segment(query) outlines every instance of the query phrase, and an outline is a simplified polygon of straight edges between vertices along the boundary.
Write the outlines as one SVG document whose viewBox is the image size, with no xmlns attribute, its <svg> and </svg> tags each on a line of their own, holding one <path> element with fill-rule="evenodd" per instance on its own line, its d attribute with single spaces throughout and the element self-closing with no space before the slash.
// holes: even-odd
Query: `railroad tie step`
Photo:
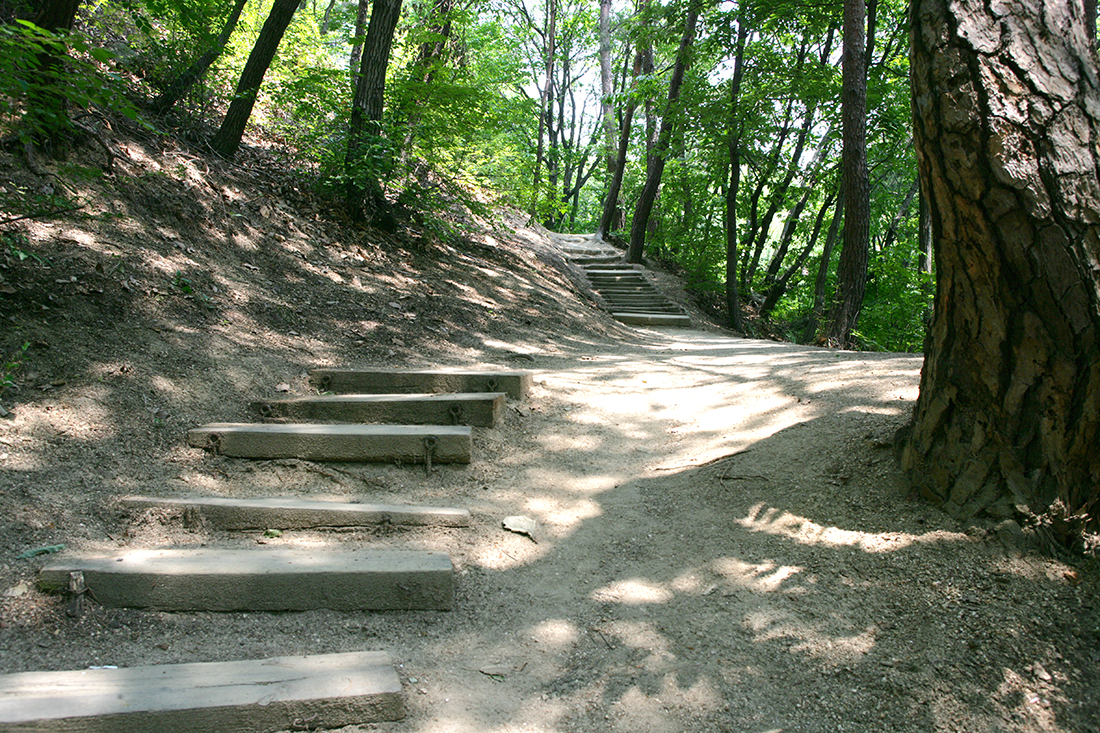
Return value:
<svg viewBox="0 0 1100 733">
<path fill-rule="evenodd" d="M 449 425 L 368 425 L 289 423 L 213 423 L 188 430 L 188 444 L 217 454 L 234 457 L 260 459 L 295 458 L 317 461 L 390 462 L 415 463 L 469 463 L 471 459 L 472 432 L 470 427 Z"/>
<path fill-rule="evenodd" d="M 169 611 L 295 611 L 321 609 L 344 611 L 381 610 L 451 610 L 454 598 L 453 567 L 448 554 L 435 552 L 364 549 L 341 550 L 328 547 L 308 550 L 263 547 L 252 549 L 221 548 L 132 550 L 121 554 L 101 555 L 62 554 L 47 563 L 38 576 L 41 587 L 50 592 L 67 590 L 73 573 L 80 574 L 90 596 L 104 607 L 150 608 Z"/>
<path fill-rule="evenodd" d="M 470 525 L 471 515 L 467 509 L 409 505 L 327 502 L 285 497 L 246 499 L 215 497 L 164 497 L 130 496 L 121 499 L 122 505 L 132 510 L 152 508 L 176 510 L 200 517 L 213 527 L 221 530 L 341 528 L 379 525 L 465 527 Z"/>
<path fill-rule="evenodd" d="M 389 654 L 379 650 L 347 653 L 276 657 L 256 660 L 155 665 L 121 668 L 34 672 L 0 675 L 0 729 L 7 731 L 64 731 L 68 733 L 120 733 L 233 731 L 237 733 L 255 733 L 304 727 L 323 729 L 399 720 L 405 717 L 404 694 Z"/>
<path fill-rule="evenodd" d="M 255 402 L 250 406 L 260 417 L 268 419 L 286 419 L 312 422 L 316 421 L 407 424 L 463 425 L 481 427 L 497 427 L 502 423 L 506 396 L 503 392 L 448 394 L 364 394 L 326 395 L 315 397 L 283 398 Z"/>
<path fill-rule="evenodd" d="M 527 398 L 533 383 L 533 374 L 527 371 L 468 371 L 434 370 L 415 371 L 399 370 L 313 369 L 310 373 L 310 382 L 321 391 L 339 394 L 416 393 L 483 393 L 504 392 L 510 398 L 520 400 Z"/>
<path fill-rule="evenodd" d="M 625 324 L 634 325 L 671 326 L 680 327 L 690 327 L 691 323 L 690 319 L 687 315 L 664 314 L 629 313 L 612 312 L 612 317 L 617 320 Z"/>
</svg>

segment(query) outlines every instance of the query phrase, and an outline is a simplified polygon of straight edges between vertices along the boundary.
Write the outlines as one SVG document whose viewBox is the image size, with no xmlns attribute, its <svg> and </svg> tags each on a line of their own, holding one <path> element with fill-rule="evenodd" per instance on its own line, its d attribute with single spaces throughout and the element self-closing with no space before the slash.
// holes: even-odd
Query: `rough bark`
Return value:
<svg viewBox="0 0 1100 733">
<path fill-rule="evenodd" d="M 869 227 L 870 223 L 869 180 L 866 157 L 866 0 L 845 0 L 844 7 L 842 77 L 842 123 L 843 131 L 842 172 L 845 206 L 842 248 L 837 273 L 837 288 L 827 330 L 829 341 L 841 347 L 848 345 L 859 318 L 865 292 L 869 252 Z"/>
<path fill-rule="evenodd" d="M 155 114 L 165 114 L 179 101 L 206 72 L 223 51 L 237 24 L 247 0 L 237 0 L 216 41 L 182 73 L 159 95 L 149 105 L 149 110 Z"/>
<path fill-rule="evenodd" d="M 699 2 L 694 2 L 687 11 L 684 33 L 679 47 L 670 82 L 667 105 L 661 123 L 656 144 L 650 157 L 645 184 L 636 204 L 632 223 L 627 260 L 632 263 L 641 263 L 647 227 L 660 184 L 671 137 L 674 112 L 690 58 L 699 11 Z"/>
<path fill-rule="evenodd" d="M 917 163 L 931 211 L 937 290 L 920 391 L 911 424 L 901 443 L 903 464 L 919 491 L 962 520 L 983 512 L 996 516 L 1042 515 L 1060 535 L 1071 536 L 1088 524 L 1095 528 L 1100 479 L 1100 167 L 1096 142 L 1100 137 L 1100 84 L 1083 0 L 1010 0 L 990 7 L 974 0 L 920 0 L 913 5 L 911 61 Z"/>
<path fill-rule="evenodd" d="M 256 100 L 262 80 L 276 53 L 281 40 L 302 0 L 275 0 L 269 15 L 264 24 L 242 72 L 234 97 L 219 129 L 211 141 L 212 148 L 220 155 L 231 159 L 239 147 L 244 130 Z"/>
</svg>

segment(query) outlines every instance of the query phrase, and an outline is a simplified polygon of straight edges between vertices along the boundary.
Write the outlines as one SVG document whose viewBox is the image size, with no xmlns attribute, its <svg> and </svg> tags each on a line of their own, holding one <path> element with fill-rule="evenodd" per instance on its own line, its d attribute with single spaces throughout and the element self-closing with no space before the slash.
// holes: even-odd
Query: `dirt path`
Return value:
<svg viewBox="0 0 1100 733">
<path fill-rule="evenodd" d="M 521 408 L 493 464 L 499 474 L 472 507 L 485 522 L 463 545 L 461 602 L 453 616 L 425 621 L 423 635 L 401 651 L 414 691 L 410 721 L 380 729 L 408 731 L 842 731 L 1088 730 L 1097 724 L 1096 619 L 1091 598 L 1069 568 L 1041 560 L 1011 558 L 978 528 L 966 533 L 933 509 L 906 501 L 887 444 L 914 400 L 920 363 L 916 357 L 835 352 L 691 332 L 667 331 L 640 348 L 604 348 L 580 359 L 546 359 L 533 406 Z M 538 543 L 497 529 L 500 516 L 525 512 L 539 521 Z"/>
<path fill-rule="evenodd" d="M 398 660 L 410 703 L 406 721 L 362 728 L 395 733 L 613 731 L 1093 731 L 1100 720 L 1097 670 L 1100 628 L 1095 589 L 1071 568 L 1053 561 L 1009 556 L 993 534 L 974 527 L 967 533 L 929 506 L 907 501 L 887 444 L 914 400 L 920 363 L 917 357 L 837 352 L 688 331 L 644 332 L 640 346 L 592 342 L 587 353 L 534 353 L 537 378 L 531 401 L 510 406 L 504 430 L 478 430 L 478 457 L 470 467 L 440 466 L 425 480 L 422 467 L 322 465 L 296 461 L 251 462 L 210 456 L 186 478 L 213 494 L 291 493 L 321 497 L 466 506 L 475 513 L 473 528 L 330 533 L 288 532 L 278 539 L 217 533 L 183 525 L 178 517 L 147 516 L 130 530 L 129 545 L 387 545 L 446 550 L 453 556 L 459 581 L 456 609 L 449 613 L 169 614 L 93 607 L 77 622 L 4 636 L 4 654 L 26 655 L 30 668 L 256 658 L 272 655 L 386 649 Z M 534 540 L 502 530 L 501 518 L 518 513 L 538 520 Z"/>
</svg>

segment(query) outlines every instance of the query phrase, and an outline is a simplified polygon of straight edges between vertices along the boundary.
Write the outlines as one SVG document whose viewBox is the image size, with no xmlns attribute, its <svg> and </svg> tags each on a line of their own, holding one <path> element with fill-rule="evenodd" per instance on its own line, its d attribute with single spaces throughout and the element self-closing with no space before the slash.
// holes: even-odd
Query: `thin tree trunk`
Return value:
<svg viewBox="0 0 1100 733">
<path fill-rule="evenodd" d="M 844 235 L 837 275 L 837 291 L 829 318 L 828 337 L 833 344 L 842 347 L 848 346 L 859 318 L 865 292 L 869 252 L 870 211 L 869 178 L 866 160 L 866 69 L 864 64 L 866 49 L 866 0 L 845 0 L 842 94 L 843 151 L 842 156 L 842 186 L 845 191 Z"/>
<path fill-rule="evenodd" d="M 301 0 L 276 0 L 244 67 L 233 99 L 220 127 L 211 142 L 211 147 L 220 155 L 226 158 L 232 158 L 239 146 L 246 125 L 256 100 L 261 83 L 271 62 Z"/>
<path fill-rule="evenodd" d="M 374 0 L 363 47 L 363 53 L 349 123 L 348 149 L 345 160 L 346 190 L 349 212 L 353 219 L 366 222 L 383 230 L 391 231 L 396 228 L 396 219 L 390 206 L 386 200 L 379 179 L 379 171 L 365 161 L 371 144 L 382 141 L 381 119 L 383 111 L 385 79 L 394 33 L 400 14 L 402 0 Z"/>
<path fill-rule="evenodd" d="M 349 72 L 353 95 L 358 87 L 361 61 L 371 3 L 370 0 L 359 0 L 358 5 L 354 38 L 349 60 Z"/>
<path fill-rule="evenodd" d="M 160 115 L 167 113 L 192 87 L 206 72 L 216 59 L 220 57 L 238 22 L 247 0 L 237 0 L 219 35 L 210 48 L 197 59 L 160 94 L 149 105 L 150 112 Z"/>
<path fill-rule="evenodd" d="M 738 28 L 734 59 L 734 67 L 731 83 L 731 118 L 728 145 L 730 172 L 725 201 L 726 275 L 725 294 L 730 327 L 739 332 L 744 332 L 736 267 L 738 259 L 737 206 L 741 177 L 740 140 L 742 132 L 740 102 L 740 90 L 743 76 L 744 60 L 744 51 L 748 35 L 748 28 L 743 19 L 737 18 Z"/>
<path fill-rule="evenodd" d="M 881 249 L 884 250 L 890 247 L 893 243 L 897 236 L 897 232 L 901 222 L 905 217 L 911 205 L 919 190 L 919 178 L 914 181 L 902 202 L 902 203 L 891 222 L 883 239 Z"/>
<path fill-rule="evenodd" d="M 677 55 L 670 83 L 668 100 L 651 163 L 648 168 L 646 181 L 636 205 L 632 222 L 628 259 L 632 263 L 641 263 L 642 259 L 646 230 L 657 194 L 663 172 L 666 154 L 670 141 L 675 107 L 678 100 L 686 69 L 690 62 L 689 57 L 694 39 L 696 24 L 699 12 L 699 3 L 694 1 L 687 11 L 684 32 Z"/>
<path fill-rule="evenodd" d="M 637 106 L 632 93 L 623 112 L 616 162 L 604 201 L 602 213 L 596 232 L 597 238 L 603 240 L 612 230 L 625 169 L 633 117 Z M 642 51 L 640 47 L 635 54 L 633 69 L 633 79 L 637 79 L 641 72 L 642 64 Z"/>
<path fill-rule="evenodd" d="M 834 202 L 835 194 L 830 194 L 822 204 L 815 219 L 813 230 L 806 244 L 790 266 L 774 280 L 766 295 L 760 310 L 761 317 L 771 312 L 788 289 L 788 285 L 794 274 L 801 269 L 816 245 L 825 215 Z"/>
<path fill-rule="evenodd" d="M 616 155 L 615 123 L 611 98 L 613 94 L 613 83 L 611 61 L 610 17 L 611 13 L 611 0 L 600 0 L 599 33 L 599 56 L 601 75 L 601 113 L 604 134 L 606 169 L 609 178 L 613 175 Z"/>
<path fill-rule="evenodd" d="M 541 169 L 546 149 L 544 138 L 548 125 L 552 124 L 553 106 L 554 71 L 556 51 L 556 0 L 548 0 L 546 27 L 544 35 L 546 53 L 544 83 L 540 99 L 538 136 L 532 194 L 529 213 L 533 220 L 537 217 L 538 203 L 541 185 Z"/>
<path fill-rule="evenodd" d="M 844 192 L 842 188 L 838 194 L 833 216 L 824 246 L 815 281 L 814 303 L 812 311 L 801 339 L 801 343 L 814 343 L 817 338 L 819 325 L 825 313 L 825 306 L 828 274 L 844 208 Z"/>
</svg>

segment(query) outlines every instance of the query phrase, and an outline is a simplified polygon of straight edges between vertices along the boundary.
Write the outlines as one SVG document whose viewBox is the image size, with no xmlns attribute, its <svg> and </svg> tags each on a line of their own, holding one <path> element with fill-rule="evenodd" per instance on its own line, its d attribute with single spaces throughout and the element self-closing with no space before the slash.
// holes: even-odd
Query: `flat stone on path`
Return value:
<svg viewBox="0 0 1100 733">
<path fill-rule="evenodd" d="M 252 408 L 265 418 L 287 418 L 304 421 L 318 421 L 409 424 L 465 425 L 483 427 L 497 427 L 502 422 L 506 395 L 502 392 L 451 394 L 400 394 L 328 395 L 317 397 L 285 398 L 252 403 Z"/>
<path fill-rule="evenodd" d="M 338 546 L 306 550 L 275 548 L 239 549 L 167 549 L 133 550 L 115 555 L 84 556 L 73 553 L 58 555 L 41 570 L 39 580 L 44 591 L 67 590 L 71 572 L 82 572 L 90 595 L 103 606 L 186 611 L 286 611 L 319 609 L 344 610 L 450 610 L 453 605 L 453 564 L 446 553 L 390 550 L 342 550 Z"/>
<path fill-rule="evenodd" d="M 378 525 L 464 527 L 470 524 L 470 511 L 463 509 L 407 505 L 338 503 L 289 498 L 234 499 L 218 497 L 175 497 L 169 498 L 132 496 L 122 498 L 121 503 L 130 509 L 161 508 L 195 511 L 215 528 L 225 530 L 266 529 L 303 529 L 323 527 L 352 527 Z"/>
<path fill-rule="evenodd" d="M 522 400 L 526 398 L 533 383 L 533 374 L 526 371 L 470 371 L 428 370 L 424 371 L 390 370 L 316 369 L 310 372 L 310 382 L 323 392 L 331 392 L 340 394 L 357 393 L 436 393 L 503 392 L 513 399 Z"/>
<path fill-rule="evenodd" d="M 424 463 L 430 447 L 432 463 L 470 463 L 472 441 L 471 428 L 467 426 L 347 425 L 330 425 L 299 423 L 274 424 L 215 423 L 188 430 L 188 444 L 226 456 L 258 459 L 295 458 L 318 461 L 347 461 Z"/>
<path fill-rule="evenodd" d="M 257 660 L 155 665 L 116 669 L 37 672 L 0 675 L 0 727 L 3 731 L 66 733 L 208 733 L 212 731 L 255 733 L 291 729 L 301 726 L 324 729 L 399 720 L 405 716 L 403 691 L 388 653 L 374 651 L 272 658 Z"/>
</svg>

